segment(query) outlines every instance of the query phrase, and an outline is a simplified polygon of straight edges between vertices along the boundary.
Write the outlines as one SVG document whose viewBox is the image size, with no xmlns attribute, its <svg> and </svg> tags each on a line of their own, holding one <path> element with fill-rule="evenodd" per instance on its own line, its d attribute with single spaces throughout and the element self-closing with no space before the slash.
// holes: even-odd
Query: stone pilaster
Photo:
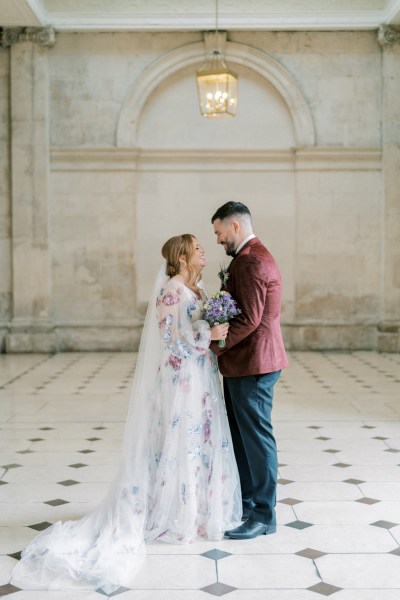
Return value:
<svg viewBox="0 0 400 600">
<path fill-rule="evenodd" d="M 41 46 L 53 46 L 55 43 L 55 30 L 50 26 L 42 28 L 24 27 L 4 28 L 1 33 L 1 44 L 4 48 L 14 45 L 12 44 L 28 41 L 33 42 Z"/>
<path fill-rule="evenodd" d="M 49 177 L 49 140 L 48 121 L 49 117 L 48 94 L 48 50 L 29 37 L 14 39 L 11 48 L 10 72 L 11 92 L 11 164 L 12 220 L 13 317 L 10 327 L 10 332 L 6 339 L 6 352 L 52 352 L 55 348 L 55 337 L 51 319 L 51 280 L 48 228 Z"/>
<path fill-rule="evenodd" d="M 0 352 L 3 352 L 5 337 L 8 331 L 8 325 L 11 317 L 12 301 L 11 243 L 11 204 L 10 195 L 11 191 L 10 182 L 10 165 L 9 146 L 10 142 L 9 127 L 9 112 L 10 108 L 9 95 L 9 57 L 8 52 L 0 49 L 0 166 Z"/>
<path fill-rule="evenodd" d="M 399 191 L 400 173 L 400 83 L 400 30 L 386 27 L 380 38 L 386 41 L 382 44 L 382 93 L 383 105 L 382 109 L 383 119 L 382 133 L 383 139 L 383 160 L 384 212 L 383 216 L 384 230 L 383 318 L 378 330 L 378 349 L 385 351 L 400 351 L 400 195 Z"/>
</svg>

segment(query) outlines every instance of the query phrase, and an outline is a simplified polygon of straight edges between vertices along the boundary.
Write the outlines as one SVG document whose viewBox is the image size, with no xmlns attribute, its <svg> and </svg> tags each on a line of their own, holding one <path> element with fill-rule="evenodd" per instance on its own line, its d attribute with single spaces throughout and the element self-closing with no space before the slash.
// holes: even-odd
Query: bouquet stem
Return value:
<svg viewBox="0 0 400 600">
<path fill-rule="evenodd" d="M 226 343 L 227 342 L 223 339 L 220 339 L 218 342 L 219 347 L 221 348 L 225 347 Z"/>
</svg>

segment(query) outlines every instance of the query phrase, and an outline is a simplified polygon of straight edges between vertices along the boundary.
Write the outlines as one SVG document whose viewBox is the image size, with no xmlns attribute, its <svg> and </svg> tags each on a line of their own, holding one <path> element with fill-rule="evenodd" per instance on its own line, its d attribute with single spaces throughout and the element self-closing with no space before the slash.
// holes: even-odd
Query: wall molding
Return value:
<svg viewBox="0 0 400 600">
<path fill-rule="evenodd" d="M 97 147 L 66 147 L 62 148 L 54 147 L 50 151 L 50 167 L 52 171 L 129 171 L 136 170 L 136 162 L 139 153 L 137 149 L 108 147 L 101 148 Z"/>
<path fill-rule="evenodd" d="M 155 171 L 238 171 L 325 171 L 329 170 L 350 171 L 380 171 L 382 167 L 382 152 L 380 148 L 320 147 L 267 150 L 223 149 L 151 149 L 119 148 L 53 148 L 50 154 L 51 172 L 70 171 L 136 171 L 140 172 Z"/>
<path fill-rule="evenodd" d="M 342 170 L 347 171 L 351 170 L 360 171 L 380 171 L 382 168 L 382 152 L 381 148 L 331 147 L 300 148 L 296 150 L 296 171 L 307 170 Z"/>
<path fill-rule="evenodd" d="M 100 326 L 71 324 L 55 325 L 53 330 L 47 333 L 39 332 L 33 326 L 22 332 L 14 332 L 10 326 L 0 326 L 0 350 L 10 353 L 48 353 L 63 352 L 120 351 L 129 352 L 138 350 L 142 330 L 140 325 L 116 325 L 104 323 Z M 390 327 L 380 323 L 361 324 L 357 323 L 338 324 L 330 323 L 283 323 L 282 328 L 286 349 L 294 351 L 319 351 L 342 350 L 346 351 L 369 350 L 391 353 L 400 352 L 400 323 L 391 323 Z"/>
<path fill-rule="evenodd" d="M 374 30 L 383 22 L 387 22 L 388 11 L 380 10 L 335 10 L 306 12 L 291 9 L 270 11 L 260 10 L 250 4 L 246 13 L 242 10 L 224 12 L 220 17 L 220 26 L 226 30 L 255 31 L 295 31 L 302 30 L 306 31 L 367 30 Z M 215 26 L 215 13 L 211 10 L 185 12 L 181 10 L 175 10 L 173 14 L 164 10 L 152 11 L 150 6 L 146 12 L 141 12 L 139 16 L 132 11 L 105 12 L 104 9 L 97 12 L 83 10 L 76 13 L 65 11 L 52 11 L 48 13 L 47 18 L 59 31 L 66 32 L 161 31 L 187 31 L 212 30 Z"/>
</svg>

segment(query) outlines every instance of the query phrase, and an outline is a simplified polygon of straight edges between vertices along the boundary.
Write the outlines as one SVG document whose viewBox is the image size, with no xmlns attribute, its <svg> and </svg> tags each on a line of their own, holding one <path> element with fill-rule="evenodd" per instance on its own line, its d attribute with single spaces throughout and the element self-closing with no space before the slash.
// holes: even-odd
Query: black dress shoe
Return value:
<svg viewBox="0 0 400 600">
<path fill-rule="evenodd" d="M 272 524 L 268 525 L 260 522 L 254 521 L 251 519 L 249 519 L 243 523 L 243 524 L 236 528 L 225 532 L 225 537 L 231 539 L 237 539 L 241 540 L 246 539 L 251 539 L 256 537 L 260 535 L 265 535 L 272 534 L 276 532 L 276 525 Z"/>
</svg>

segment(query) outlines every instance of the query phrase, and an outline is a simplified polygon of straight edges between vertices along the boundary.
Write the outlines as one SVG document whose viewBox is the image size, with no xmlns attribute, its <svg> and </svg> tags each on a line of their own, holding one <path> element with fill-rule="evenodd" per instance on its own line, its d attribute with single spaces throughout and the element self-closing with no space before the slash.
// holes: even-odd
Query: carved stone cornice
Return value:
<svg viewBox="0 0 400 600">
<path fill-rule="evenodd" d="M 387 45 L 392 45 L 396 43 L 400 42 L 400 28 L 396 28 L 384 25 L 379 28 L 377 36 L 377 39 L 380 45 L 384 46 Z"/>
<path fill-rule="evenodd" d="M 54 45 L 56 40 L 54 27 L 47 26 L 42 28 L 28 27 L 2 28 L 1 37 L 1 46 L 5 48 L 17 43 L 28 41 L 34 42 L 41 46 L 45 46 L 50 47 Z"/>
</svg>

